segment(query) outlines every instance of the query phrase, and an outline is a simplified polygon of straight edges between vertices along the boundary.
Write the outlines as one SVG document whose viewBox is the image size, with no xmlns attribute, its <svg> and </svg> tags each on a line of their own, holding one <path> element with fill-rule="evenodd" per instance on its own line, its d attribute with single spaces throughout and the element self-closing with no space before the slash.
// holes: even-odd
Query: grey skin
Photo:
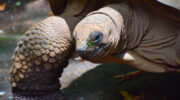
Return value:
<svg viewBox="0 0 180 100">
<path fill-rule="evenodd" d="M 148 1 L 139 1 L 134 0 L 127 3 L 125 3 L 110 5 L 99 10 L 90 13 L 82 20 L 77 24 L 74 30 L 74 35 L 76 39 L 76 50 L 81 57 L 87 60 L 94 62 L 108 62 L 123 63 L 131 65 L 136 68 L 145 71 L 160 73 L 169 72 L 173 71 L 174 72 L 180 72 L 180 51 L 179 53 L 180 45 L 180 16 L 179 18 L 180 13 L 179 9 L 175 9 L 164 5 L 158 2 L 152 1 L 154 0 Z"/>
<path fill-rule="evenodd" d="M 180 63 L 179 61 L 180 57 L 179 46 L 180 48 L 180 35 L 179 37 L 180 29 L 179 30 L 180 22 L 178 7 L 174 6 L 173 7 L 164 5 L 154 0 L 142 1 L 134 0 L 133 1 L 129 1 L 120 4 L 110 5 L 92 13 L 94 6 L 89 6 L 85 9 L 79 9 L 78 17 L 72 16 L 71 10 L 66 9 L 62 15 L 63 18 L 59 17 L 52 17 L 48 18 L 29 29 L 18 43 L 12 58 L 13 62 L 11 73 L 12 77 L 11 78 L 12 90 L 15 100 L 65 100 L 65 99 L 60 90 L 60 84 L 58 78 L 60 77 L 64 67 L 68 66 L 68 61 L 75 50 L 74 46 L 81 57 L 92 62 L 109 62 L 129 64 L 141 70 L 160 73 L 172 71 L 174 72 L 178 72 Z M 85 18 L 83 17 L 89 12 L 91 12 Z M 73 37 L 71 33 L 74 29 Z M 81 12 L 81 10 L 85 11 L 87 12 Z M 90 42 L 90 45 L 87 43 Z"/>
</svg>

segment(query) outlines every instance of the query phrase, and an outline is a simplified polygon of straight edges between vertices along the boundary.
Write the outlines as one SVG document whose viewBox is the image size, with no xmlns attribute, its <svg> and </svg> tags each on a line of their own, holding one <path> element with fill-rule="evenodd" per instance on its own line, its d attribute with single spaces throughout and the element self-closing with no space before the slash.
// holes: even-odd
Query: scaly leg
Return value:
<svg viewBox="0 0 180 100">
<path fill-rule="evenodd" d="M 42 21 L 33 27 L 31 28 L 26 32 L 18 43 L 13 56 L 12 59 L 13 59 L 13 63 L 12 67 L 11 72 L 10 72 L 12 76 L 11 79 L 12 89 L 13 95 L 15 100 L 25 100 L 23 99 L 32 100 L 65 100 L 60 90 L 60 83 L 58 78 L 60 77 L 64 67 L 68 66 L 68 60 L 72 54 L 74 49 L 73 45 L 73 41 L 69 28 L 67 24 L 63 18 L 53 16 L 46 19 Z"/>
</svg>

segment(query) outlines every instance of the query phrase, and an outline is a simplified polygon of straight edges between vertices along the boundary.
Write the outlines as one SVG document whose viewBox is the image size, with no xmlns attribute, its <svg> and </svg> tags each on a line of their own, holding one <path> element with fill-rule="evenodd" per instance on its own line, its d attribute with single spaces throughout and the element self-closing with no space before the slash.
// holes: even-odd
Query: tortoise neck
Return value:
<svg viewBox="0 0 180 100">
<path fill-rule="evenodd" d="M 144 35 L 149 32 L 150 28 L 151 30 L 152 23 L 150 23 L 150 18 L 147 12 L 146 14 L 142 9 L 136 8 L 132 8 L 133 6 L 127 3 L 123 3 L 121 4 L 110 5 L 110 7 L 115 9 L 120 13 L 123 18 L 123 22 L 124 26 L 122 30 L 121 31 L 121 35 L 118 42 L 119 42 L 114 53 L 120 53 L 129 49 L 133 49 L 137 47 L 140 43 Z"/>
<path fill-rule="evenodd" d="M 127 19 L 125 19 L 125 29 L 124 33 L 121 33 L 126 36 L 127 36 L 127 39 L 126 39 L 128 43 L 127 49 L 133 49 L 137 47 L 138 47 L 141 42 L 143 37 L 151 30 L 153 25 L 152 25 L 154 22 L 150 14 L 149 12 L 148 14 L 148 10 L 145 10 L 138 8 L 133 8 L 133 10 L 131 9 L 133 11 L 129 11 L 133 14 Z M 147 11 L 147 13 L 145 12 Z M 124 17 L 126 17 L 125 15 Z"/>
<path fill-rule="evenodd" d="M 113 53 L 111 54 L 120 53 L 124 51 L 127 50 L 128 41 L 127 37 L 130 37 L 128 36 L 129 34 L 127 33 L 128 29 L 127 28 L 131 21 L 131 20 L 133 13 L 130 8 L 129 8 L 127 4 L 123 3 L 121 4 L 116 4 L 110 5 L 108 6 L 116 10 L 122 17 L 123 23 L 120 24 L 124 24 L 120 26 L 123 26 L 119 32 L 120 32 L 120 35 L 117 42 L 118 42 L 115 48 Z"/>
</svg>

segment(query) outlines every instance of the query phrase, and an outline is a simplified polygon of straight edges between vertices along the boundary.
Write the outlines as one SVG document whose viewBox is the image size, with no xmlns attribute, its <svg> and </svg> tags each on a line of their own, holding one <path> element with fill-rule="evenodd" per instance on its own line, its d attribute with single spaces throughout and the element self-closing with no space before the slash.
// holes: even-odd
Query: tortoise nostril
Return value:
<svg viewBox="0 0 180 100">
<path fill-rule="evenodd" d="M 86 51 L 81 49 L 76 49 L 77 53 L 80 54 L 86 54 Z"/>
<path fill-rule="evenodd" d="M 90 35 L 89 37 L 92 42 L 92 40 L 96 43 L 97 43 L 101 41 L 103 36 L 101 32 L 97 31 L 93 31 Z"/>
<path fill-rule="evenodd" d="M 86 54 L 87 48 L 87 46 L 80 46 L 82 47 L 77 47 L 76 50 L 77 53 L 80 54 Z"/>
</svg>

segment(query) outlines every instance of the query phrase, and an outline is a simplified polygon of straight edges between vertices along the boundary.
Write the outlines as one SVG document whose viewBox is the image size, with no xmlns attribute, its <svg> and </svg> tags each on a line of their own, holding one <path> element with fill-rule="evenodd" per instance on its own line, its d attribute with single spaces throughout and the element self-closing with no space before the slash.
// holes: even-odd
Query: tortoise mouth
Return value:
<svg viewBox="0 0 180 100">
<path fill-rule="evenodd" d="M 111 43 L 99 43 L 99 44 L 91 46 L 87 45 L 84 47 L 87 47 L 83 50 L 77 50 L 77 52 L 79 55 L 81 57 L 86 60 L 94 60 L 102 58 L 107 55 L 105 55 L 107 51 L 107 50 Z"/>
</svg>

